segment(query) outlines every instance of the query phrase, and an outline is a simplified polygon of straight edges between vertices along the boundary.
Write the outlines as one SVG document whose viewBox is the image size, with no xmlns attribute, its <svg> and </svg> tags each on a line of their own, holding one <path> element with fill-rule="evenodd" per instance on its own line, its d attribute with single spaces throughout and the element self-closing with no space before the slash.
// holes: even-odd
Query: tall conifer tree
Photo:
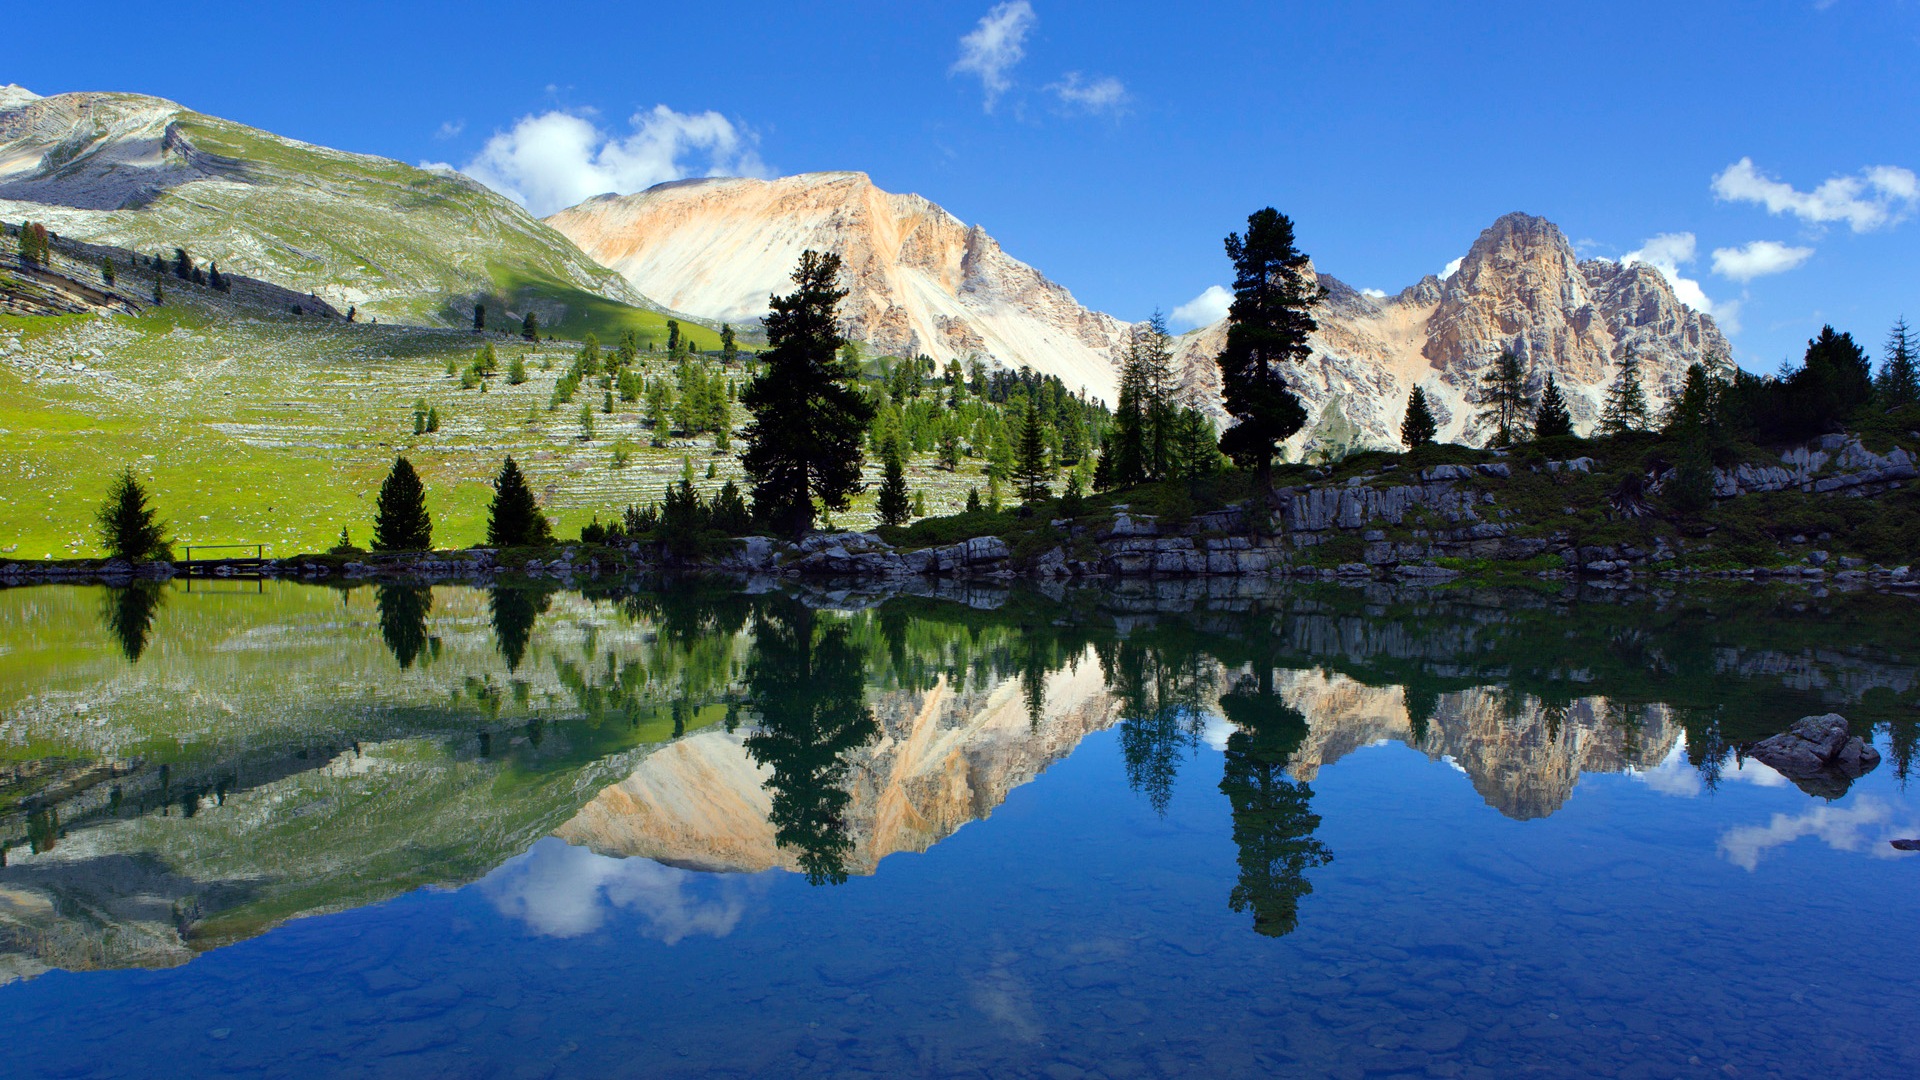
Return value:
<svg viewBox="0 0 1920 1080">
<path fill-rule="evenodd" d="M 1639 359 L 1636 353 L 1628 351 L 1621 363 L 1620 371 L 1609 390 L 1598 428 L 1601 435 L 1616 435 L 1645 430 L 1650 424 L 1650 411 L 1639 373 Z"/>
<path fill-rule="evenodd" d="M 1226 252 L 1235 265 L 1234 299 L 1229 310 L 1226 344 L 1218 359 L 1225 407 L 1237 422 L 1221 439 L 1221 448 L 1241 466 L 1254 468 L 1263 492 L 1271 499 L 1271 465 L 1280 443 L 1298 431 L 1308 419 L 1304 407 L 1287 385 L 1283 369 L 1311 355 L 1310 334 L 1318 328 L 1311 311 L 1324 298 L 1325 290 L 1309 276 L 1308 257 L 1296 248 L 1292 220 L 1269 207 L 1250 215 L 1245 235 L 1231 233 L 1225 242 Z"/>
<path fill-rule="evenodd" d="M 377 499 L 372 545 L 375 551 L 421 551 L 431 549 L 431 520 L 425 504 L 424 487 L 407 457 L 397 456 L 382 486 Z M 419 426 L 425 426 L 423 416 Z"/>
<path fill-rule="evenodd" d="M 1480 419 L 1492 428 L 1487 445 L 1498 447 L 1506 447 L 1525 440 L 1528 416 L 1531 410 L 1525 386 L 1525 373 L 1519 357 L 1510 350 L 1504 350 L 1484 374 L 1473 401 L 1481 407 Z"/>
<path fill-rule="evenodd" d="M 1401 439 L 1409 450 L 1432 443 L 1438 429 L 1422 387 L 1415 386 L 1410 395 L 1407 409 L 1401 427 Z"/>
<path fill-rule="evenodd" d="M 509 455 L 495 481 L 496 493 L 490 505 L 487 532 L 488 545 L 495 547 L 531 546 L 547 543 L 551 538 L 551 527 L 544 514 L 540 511 L 530 488 L 513 458 Z"/>
<path fill-rule="evenodd" d="M 772 313 L 765 318 L 769 347 L 763 355 L 764 370 L 740 396 L 753 418 L 744 434 L 748 444 L 741 461 L 752 482 L 752 497 L 756 514 L 769 525 L 790 535 L 801 536 L 813 525 L 816 498 L 829 513 L 844 510 L 860 485 L 863 437 L 874 416 L 874 405 L 852 383 L 854 370 L 841 358 L 837 306 L 846 293 L 838 287 L 839 255 L 806 250 L 792 276 L 797 289 L 787 296 L 770 298 Z"/>
<path fill-rule="evenodd" d="M 1534 418 L 1534 435 L 1537 440 L 1573 435 L 1572 417 L 1564 399 L 1559 391 L 1553 374 L 1549 372 Z"/>
</svg>

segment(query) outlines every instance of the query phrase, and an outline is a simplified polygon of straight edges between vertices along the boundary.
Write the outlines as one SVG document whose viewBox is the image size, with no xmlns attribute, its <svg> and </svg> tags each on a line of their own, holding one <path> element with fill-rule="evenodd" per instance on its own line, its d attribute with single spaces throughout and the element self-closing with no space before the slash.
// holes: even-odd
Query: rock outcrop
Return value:
<svg viewBox="0 0 1920 1080">
<path fill-rule="evenodd" d="M 603 195 L 551 216 L 546 221 L 601 264 L 619 272 L 632 287 L 671 309 L 719 321 L 751 325 L 767 312 L 769 295 L 786 292 L 800 253 L 809 248 L 837 253 L 843 260 L 842 286 L 849 294 L 841 307 L 846 333 L 884 354 L 966 360 L 974 356 L 1001 366 L 1027 365 L 1111 402 L 1116 389 L 1115 348 L 1125 339 L 1126 323 L 1081 306 L 1067 290 L 1005 252 L 979 225 L 969 226 L 922 196 L 884 192 L 859 171 L 801 174 L 770 181 L 738 178 L 695 179 L 666 183 L 632 195 Z"/>
<path fill-rule="evenodd" d="M 1788 731 L 1757 742 L 1747 752 L 1749 756 L 1784 776 L 1810 794 L 1832 799 L 1842 796 L 1855 780 L 1876 768 L 1880 760 L 1879 752 L 1862 738 L 1851 734 L 1847 720 L 1842 715 L 1830 713 L 1799 719 Z"/>
</svg>

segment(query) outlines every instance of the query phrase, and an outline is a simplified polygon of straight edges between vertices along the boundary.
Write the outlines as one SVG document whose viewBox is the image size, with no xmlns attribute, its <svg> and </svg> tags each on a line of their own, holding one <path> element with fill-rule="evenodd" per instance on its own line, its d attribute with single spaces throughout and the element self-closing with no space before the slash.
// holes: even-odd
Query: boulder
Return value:
<svg viewBox="0 0 1920 1080">
<path fill-rule="evenodd" d="M 1748 756 L 1770 767 L 1809 793 L 1832 799 L 1844 794 L 1853 781 L 1876 768 L 1880 759 L 1878 752 L 1861 738 L 1850 733 L 1847 719 L 1831 713 L 1801 718 L 1787 731 L 1756 743 L 1748 752 Z"/>
</svg>

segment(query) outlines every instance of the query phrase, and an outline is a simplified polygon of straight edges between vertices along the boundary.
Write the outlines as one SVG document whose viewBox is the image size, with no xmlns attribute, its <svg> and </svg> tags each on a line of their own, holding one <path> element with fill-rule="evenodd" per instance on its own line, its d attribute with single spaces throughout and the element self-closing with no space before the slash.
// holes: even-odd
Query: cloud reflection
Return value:
<svg viewBox="0 0 1920 1080">
<path fill-rule="evenodd" d="M 641 933 L 670 945 L 693 936 L 725 937 L 736 927 L 749 905 L 765 888 L 756 878 L 710 874 L 670 867 L 644 858 L 613 859 L 550 837 L 496 869 L 479 883 L 481 891 L 501 914 L 520 921 L 538 935 L 573 938 L 600 929 L 615 907 L 641 917 Z"/>
<path fill-rule="evenodd" d="M 1728 830 L 1717 846 L 1721 856 L 1751 872 L 1769 850 L 1812 836 L 1838 851 L 1863 852 L 1879 858 L 1901 857 L 1904 853 L 1892 848 L 1886 841 L 1898 835 L 1913 835 L 1913 823 L 1893 828 L 1894 808 L 1883 800 L 1863 795 L 1851 806 L 1820 805 L 1798 815 L 1774 814 L 1765 826 L 1745 826 Z"/>
</svg>

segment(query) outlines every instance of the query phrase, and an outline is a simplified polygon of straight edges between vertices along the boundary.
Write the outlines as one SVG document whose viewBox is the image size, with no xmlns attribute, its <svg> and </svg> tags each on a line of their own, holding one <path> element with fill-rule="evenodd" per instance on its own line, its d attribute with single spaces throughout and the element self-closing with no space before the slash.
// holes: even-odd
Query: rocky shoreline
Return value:
<svg viewBox="0 0 1920 1080">
<path fill-rule="evenodd" d="M 470 549 L 409 553 L 298 555 L 281 559 L 127 563 L 99 560 L 0 561 L 0 584 L 242 576 L 310 581 L 394 579 L 471 582 L 507 577 L 569 581 L 658 572 L 696 572 L 860 579 L 946 578 L 1065 580 L 1215 577 L 1279 578 L 1347 582 L 1444 583 L 1458 578 L 1520 574 L 1545 579 L 1628 582 L 1637 578 L 1783 580 L 1838 587 L 1920 591 L 1920 578 L 1907 563 L 1892 565 L 1831 553 L 1821 543 L 1844 546 L 1846 537 L 1794 536 L 1770 557 L 1747 565 L 1677 535 L 1655 534 L 1651 540 L 1594 542 L 1557 523 L 1556 510 L 1571 516 L 1595 462 L 1585 457 L 1525 464 L 1509 459 L 1402 469 L 1391 462 L 1370 473 L 1275 490 L 1272 527 L 1256 529 L 1243 503 L 1177 517 L 1155 516 L 1122 503 L 1079 517 L 1030 522 L 1021 534 L 975 536 L 933 546 L 895 546 L 871 532 L 822 532 L 795 543 L 758 535 L 710 543 L 703 557 L 675 558 L 651 543 L 559 544 L 543 549 Z M 1869 498 L 1897 490 L 1920 475 L 1914 456 L 1899 447 L 1879 455 L 1849 436 L 1830 436 L 1782 454 L 1779 465 L 1746 463 L 1713 472 L 1713 497 L 1721 503 L 1781 491 L 1831 499 Z M 1672 473 L 1647 475 L 1645 493 L 1657 495 Z M 1538 506 L 1541 482 L 1565 506 Z M 1515 510 L 1532 497 L 1531 513 Z"/>
</svg>

